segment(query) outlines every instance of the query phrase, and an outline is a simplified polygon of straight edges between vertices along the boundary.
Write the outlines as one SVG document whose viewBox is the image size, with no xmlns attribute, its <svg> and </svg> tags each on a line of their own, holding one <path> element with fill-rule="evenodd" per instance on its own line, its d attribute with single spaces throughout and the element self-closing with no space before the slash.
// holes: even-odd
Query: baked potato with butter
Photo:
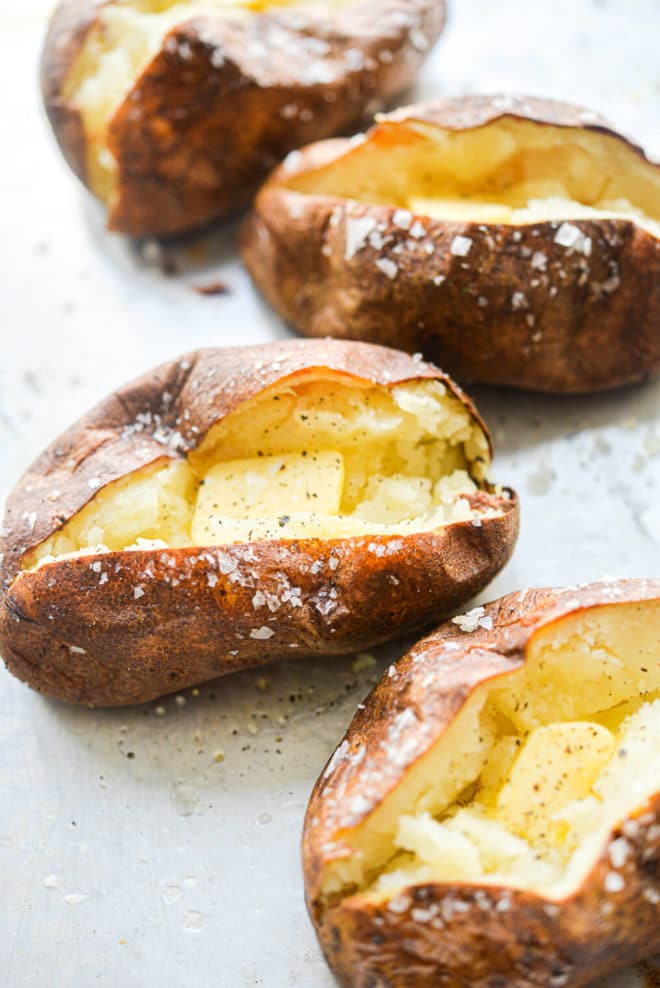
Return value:
<svg viewBox="0 0 660 988">
<path fill-rule="evenodd" d="M 660 369 L 660 167 L 591 112 L 552 101 L 527 98 L 473 96 L 419 104 L 382 117 L 361 141 L 325 141 L 293 154 L 261 189 L 243 233 L 242 256 L 258 288 L 284 318 L 305 335 L 359 339 L 421 352 L 460 380 L 559 393 L 591 392 L 641 381 Z"/>
<path fill-rule="evenodd" d="M 410 84 L 445 24 L 445 0 L 105 0 L 62 0 L 56 11 L 45 44 L 42 63 L 42 87 L 46 109 L 61 149 L 73 171 L 107 207 L 109 228 L 138 237 L 177 234 L 245 207 L 258 185 L 289 150 L 304 143 L 353 129 L 366 115 L 381 107 Z"/>
<path fill-rule="evenodd" d="M 613 969 L 654 956 L 660 944 L 660 582 L 633 580 L 560 590 L 535 590 L 514 594 L 448 622 L 418 644 L 385 675 L 354 720 L 314 790 L 307 813 L 303 847 L 308 906 L 326 957 L 343 986 L 395 988 L 577 988 Z"/>
<path fill-rule="evenodd" d="M 471 403 L 440 370 L 398 352 L 355 342 L 293 340 L 282 344 L 200 351 L 156 369 L 113 394 L 57 439 L 27 472 L 8 499 L 2 539 L 0 651 L 10 671 L 46 694 L 89 705 L 119 705 L 141 702 L 232 671 L 286 657 L 352 652 L 430 623 L 483 588 L 509 558 L 517 536 L 518 512 L 516 496 L 487 482 L 491 451 L 486 429 Z"/>
</svg>

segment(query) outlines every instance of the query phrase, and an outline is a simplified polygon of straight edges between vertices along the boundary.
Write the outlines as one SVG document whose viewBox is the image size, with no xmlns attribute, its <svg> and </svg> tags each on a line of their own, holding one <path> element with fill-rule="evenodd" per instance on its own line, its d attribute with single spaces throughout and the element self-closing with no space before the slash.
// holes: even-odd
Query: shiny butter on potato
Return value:
<svg viewBox="0 0 660 988">
<path fill-rule="evenodd" d="M 62 0 L 55 12 L 45 44 L 42 62 L 42 87 L 46 109 L 63 154 L 77 175 L 107 207 L 109 228 L 135 236 L 168 235 L 186 231 L 246 206 L 257 185 L 286 153 L 302 144 L 353 128 L 410 84 L 445 24 L 445 0 L 158 0 Z"/>
<path fill-rule="evenodd" d="M 307 811 L 303 845 L 308 907 L 325 954 L 341 984 L 353 988 L 577 988 L 615 968 L 649 958 L 660 950 L 660 581 L 631 580 L 556 590 L 535 590 L 513 594 L 442 625 L 389 670 L 360 710 L 317 784 Z"/>
<path fill-rule="evenodd" d="M 107 398 L 51 445 L 24 476 L 8 500 L 2 539 L 2 596 L 0 602 L 0 652 L 12 672 L 42 692 L 88 705 L 118 705 L 139 702 L 246 667 L 286 657 L 349 653 L 433 622 L 483 588 L 509 559 L 518 533 L 517 497 L 488 483 L 491 450 L 486 429 L 472 404 L 440 370 L 402 353 L 370 345 L 336 341 L 290 341 L 282 344 L 200 351 L 156 369 Z"/>
<path fill-rule="evenodd" d="M 422 352 L 460 380 L 561 393 L 590 392 L 642 381 L 660 369 L 660 168 L 592 112 L 549 100 L 504 96 L 471 96 L 418 104 L 381 117 L 370 131 L 356 139 L 320 142 L 292 154 L 260 191 L 242 236 L 242 256 L 260 292 L 291 325 L 306 335 L 358 339 Z"/>
</svg>

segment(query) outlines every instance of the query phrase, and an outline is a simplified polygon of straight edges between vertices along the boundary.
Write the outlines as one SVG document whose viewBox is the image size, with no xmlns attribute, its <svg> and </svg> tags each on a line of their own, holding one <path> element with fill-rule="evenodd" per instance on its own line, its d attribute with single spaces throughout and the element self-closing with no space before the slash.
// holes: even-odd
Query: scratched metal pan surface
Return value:
<svg viewBox="0 0 660 988">
<path fill-rule="evenodd" d="M 123 988 L 169 985 L 185 988 L 333 988 L 304 909 L 299 845 L 304 809 L 315 780 L 362 699 L 403 645 L 365 656 L 285 664 L 245 673 L 137 709 L 93 712 L 40 698 L 0 669 L 0 987 Z M 0 15 L 5 43 L 0 69 L 6 133 L 12 134 L 12 153 L 2 155 L 3 205 L 0 395 L 0 495 L 5 496 L 19 474 L 53 437 L 107 392 L 143 370 L 195 347 L 285 339 L 289 332 L 259 301 L 236 258 L 233 227 L 173 246 L 139 244 L 105 233 L 102 212 L 75 183 L 53 146 L 40 110 L 34 75 L 50 0 L 29 0 Z M 657 576 L 660 512 L 655 493 L 660 487 L 660 387 L 656 384 L 586 399 L 553 399 L 485 390 L 475 396 L 494 433 L 497 477 L 520 491 L 524 524 L 514 559 L 483 597 L 494 597 L 527 586 L 593 581 L 606 576 Z M 482 0 L 455 0 L 448 28 L 411 99 L 473 91 L 524 91 L 590 105 L 657 154 L 656 40 L 660 24 L 655 0 L 605 5 L 592 0 L 562 0 L 533 9 L 523 0 L 494 5 Z M 617 973 L 597 988 L 640 988 L 658 981 L 651 968 Z"/>
</svg>

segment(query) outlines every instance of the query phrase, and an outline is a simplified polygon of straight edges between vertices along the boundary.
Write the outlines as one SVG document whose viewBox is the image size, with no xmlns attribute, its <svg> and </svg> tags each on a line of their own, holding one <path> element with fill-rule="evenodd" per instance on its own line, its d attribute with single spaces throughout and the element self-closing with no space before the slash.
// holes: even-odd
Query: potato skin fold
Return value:
<svg viewBox="0 0 660 988">
<path fill-rule="evenodd" d="M 305 147 L 294 160 L 278 168 L 259 193 L 242 233 L 242 257 L 260 291 L 282 317 L 304 335 L 358 339 L 422 353 L 461 381 L 514 387 L 550 393 L 589 393 L 640 382 L 660 372 L 660 240 L 628 219 L 582 218 L 569 221 L 592 243 L 589 257 L 554 242 L 561 220 L 506 225 L 421 218 L 425 240 L 415 240 L 394 222 L 397 208 L 290 189 L 286 183 L 348 151 L 349 142 L 333 141 Z M 609 134 L 631 147 L 645 160 L 643 153 L 601 122 L 586 123 L 584 110 L 547 100 L 507 98 L 510 108 L 502 111 L 502 97 L 466 97 L 410 106 L 383 117 L 367 134 L 367 140 L 382 150 L 385 168 L 388 146 L 398 141 L 402 128 L 419 123 L 456 131 L 476 129 L 504 117 L 532 120 L 540 126 L 574 127 Z M 383 253 L 368 242 L 347 261 L 348 224 L 364 217 L 374 220 L 391 240 L 386 256 L 396 262 L 396 276 L 391 279 L 375 267 Z M 454 256 L 449 248 L 456 237 L 468 238 L 472 244 L 468 256 Z M 539 250 L 544 254 L 541 271 L 530 264 Z M 431 255 L 419 247 L 432 244 Z"/>
<path fill-rule="evenodd" d="M 412 83 L 426 55 L 445 25 L 444 0 L 355 0 L 354 4 L 324 14 L 314 10 L 276 8 L 235 21 L 212 15 L 185 20 L 172 29 L 112 116 L 108 130 L 108 149 L 117 160 L 118 182 L 110 204 L 108 224 L 111 229 L 134 236 L 165 236 L 187 231 L 242 209 L 271 168 L 289 151 L 305 143 L 349 130 Z M 62 0 L 51 22 L 42 57 L 42 89 L 46 111 L 63 154 L 78 177 L 87 183 L 87 137 L 79 111 L 64 94 L 66 81 L 99 14 L 96 0 Z M 320 62 L 329 68 L 330 82 L 313 72 Z"/>
<path fill-rule="evenodd" d="M 397 665 L 397 677 L 385 676 L 366 701 L 316 785 L 308 807 L 303 838 L 303 861 L 308 909 L 327 960 L 341 984 L 347 988 L 438 988 L 533 988 L 538 985 L 577 988 L 612 970 L 651 957 L 660 950 L 658 915 L 660 847 L 660 792 L 627 819 L 620 821 L 581 886 L 560 902 L 529 891 L 470 882 L 438 883 L 411 886 L 396 894 L 397 910 L 354 893 L 341 900 L 324 900 L 321 887 L 327 866 L 349 853 L 341 835 L 367 818 L 402 781 L 415 762 L 440 738 L 478 684 L 524 666 L 526 646 L 534 634 L 569 614 L 604 604 L 632 603 L 660 598 L 660 581 L 627 581 L 561 590 L 544 589 L 509 595 L 487 606 L 485 616 L 493 619 L 493 629 L 466 634 L 449 622 L 421 641 Z M 605 878 L 611 867 L 607 847 L 624 833 L 630 849 L 622 869 L 623 889 L 608 893 Z M 383 753 L 394 716 L 406 709 L 417 714 L 398 740 L 406 762 L 386 759 Z M 349 808 L 358 796 L 359 813 Z"/>
<path fill-rule="evenodd" d="M 229 672 L 283 658 L 348 652 L 384 641 L 409 629 L 427 625 L 480 590 L 509 559 L 518 531 L 518 499 L 480 491 L 470 496 L 473 507 L 492 507 L 502 513 L 476 527 L 467 521 L 417 535 L 251 542 L 246 544 L 117 552 L 59 560 L 30 571 L 20 569 L 25 555 L 60 529 L 103 487 L 152 463 L 164 463 L 196 448 L 214 424 L 269 386 L 314 369 L 328 374 L 329 381 L 359 379 L 388 386 L 419 379 L 439 380 L 479 418 L 471 403 L 440 370 L 397 352 L 367 345 L 334 341 L 292 341 L 264 346 L 199 351 L 160 367 L 107 398 L 51 445 L 26 473 L 8 500 L 2 540 L 2 598 L 0 604 L 0 651 L 10 671 L 36 689 L 67 700 L 97 707 L 138 703 Z M 251 636 L 266 620 L 251 604 L 256 589 L 276 591 L 283 581 L 302 590 L 302 607 L 283 602 L 267 641 Z M 334 607 L 325 607 L 332 590 Z M 135 432 L 135 422 L 150 423 Z"/>
</svg>

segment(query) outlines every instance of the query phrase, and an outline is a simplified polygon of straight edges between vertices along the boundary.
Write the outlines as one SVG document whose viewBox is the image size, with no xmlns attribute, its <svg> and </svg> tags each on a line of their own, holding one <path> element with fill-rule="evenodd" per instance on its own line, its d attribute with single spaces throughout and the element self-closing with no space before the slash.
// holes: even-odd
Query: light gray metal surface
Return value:
<svg viewBox="0 0 660 988">
<path fill-rule="evenodd" d="M 304 911 L 298 849 L 304 807 L 313 783 L 359 703 L 395 649 L 379 653 L 375 667 L 355 673 L 352 658 L 283 665 L 248 673 L 136 710 L 90 713 L 40 698 L 0 670 L 0 986 L 232 988 L 328 988 L 332 985 Z M 196 346 L 266 341 L 287 333 L 259 301 L 235 258 L 232 229 L 175 252 L 181 274 L 164 278 L 152 255 L 104 232 L 100 212 L 72 180 L 52 145 L 39 109 L 35 70 L 48 1 L 24 0 L 1 13 L 0 87 L 3 94 L 3 235 L 0 244 L 3 289 L 0 295 L 0 495 L 4 496 L 21 471 L 56 433 L 108 390 L 149 366 Z M 484 391 L 477 396 L 496 437 L 496 477 L 518 488 L 522 496 L 523 531 L 515 558 L 485 597 L 530 585 L 585 581 L 606 576 L 656 575 L 660 534 L 660 387 L 650 386 L 596 398 L 561 400 Z M 657 39 L 660 23 L 657 0 L 618 3 L 592 0 L 561 0 L 543 5 L 522 1 L 454 0 L 451 24 L 419 83 L 420 95 L 512 89 L 580 101 L 608 114 L 618 126 L 659 151 L 657 127 Z M 192 288 L 219 277 L 232 294 L 202 298 Z M 644 983 L 641 972 L 627 972 L 607 981 L 607 988 L 632 988 Z"/>
</svg>

